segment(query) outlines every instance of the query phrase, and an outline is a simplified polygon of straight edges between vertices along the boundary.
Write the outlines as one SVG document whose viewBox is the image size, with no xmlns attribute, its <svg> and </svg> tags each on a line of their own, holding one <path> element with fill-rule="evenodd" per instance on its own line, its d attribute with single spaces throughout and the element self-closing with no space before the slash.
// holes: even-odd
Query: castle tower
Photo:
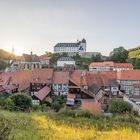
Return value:
<svg viewBox="0 0 140 140">
<path fill-rule="evenodd" d="M 79 41 L 79 45 L 78 49 L 79 53 L 83 53 L 86 52 L 86 41 L 83 37 L 82 41 Z"/>
</svg>

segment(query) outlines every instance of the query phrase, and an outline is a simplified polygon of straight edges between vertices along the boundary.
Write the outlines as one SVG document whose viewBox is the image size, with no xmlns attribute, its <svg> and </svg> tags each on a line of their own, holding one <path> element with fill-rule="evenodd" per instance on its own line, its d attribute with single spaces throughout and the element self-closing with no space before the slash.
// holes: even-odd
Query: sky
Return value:
<svg viewBox="0 0 140 140">
<path fill-rule="evenodd" d="M 96 52 L 100 52 L 104 55 L 108 55 L 115 47 L 123 46 L 127 49 L 139 46 L 140 44 L 140 0 L 0 0 L 0 48 L 4 49 L 11 52 L 13 46 L 14 48 L 15 54 L 21 55 L 23 53 L 30 53 L 31 51 L 39 55 L 43 54 L 47 51 L 53 52 L 53 47 L 56 43 L 61 42 L 76 42 L 84 37 L 87 41 L 87 51 Z"/>
</svg>

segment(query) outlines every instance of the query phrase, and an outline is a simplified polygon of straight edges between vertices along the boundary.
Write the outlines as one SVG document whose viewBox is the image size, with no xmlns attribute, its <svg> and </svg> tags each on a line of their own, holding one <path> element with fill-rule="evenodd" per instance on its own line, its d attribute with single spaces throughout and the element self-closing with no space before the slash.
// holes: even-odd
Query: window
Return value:
<svg viewBox="0 0 140 140">
<path fill-rule="evenodd" d="M 39 105 L 40 101 L 38 100 L 32 100 L 32 104 L 37 105 Z"/>
</svg>

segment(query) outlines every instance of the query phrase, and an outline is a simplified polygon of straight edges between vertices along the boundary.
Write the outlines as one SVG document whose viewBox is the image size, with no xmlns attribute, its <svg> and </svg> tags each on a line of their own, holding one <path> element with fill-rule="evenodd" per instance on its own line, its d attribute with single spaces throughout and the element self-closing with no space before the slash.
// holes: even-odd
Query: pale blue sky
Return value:
<svg viewBox="0 0 140 140">
<path fill-rule="evenodd" d="M 31 49 L 34 53 L 41 54 L 47 51 L 53 51 L 53 46 L 58 42 L 76 42 L 84 37 L 87 41 L 87 51 L 98 51 L 107 56 L 114 48 L 119 46 L 123 46 L 128 49 L 140 45 L 140 0 L 0 0 L 0 48 L 2 48 L 11 51 L 12 49 L 12 44 L 14 44 L 15 50 L 16 53 L 21 54 L 22 52 L 26 53 L 30 53 Z"/>
</svg>

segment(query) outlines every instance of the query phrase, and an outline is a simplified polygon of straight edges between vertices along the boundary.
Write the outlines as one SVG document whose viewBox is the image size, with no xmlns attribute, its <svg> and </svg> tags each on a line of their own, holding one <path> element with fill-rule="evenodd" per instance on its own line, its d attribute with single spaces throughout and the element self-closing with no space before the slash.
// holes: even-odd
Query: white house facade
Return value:
<svg viewBox="0 0 140 140">
<path fill-rule="evenodd" d="M 69 92 L 69 73 L 67 72 L 54 72 L 53 81 L 53 93 L 56 95 L 67 95 Z"/>
<path fill-rule="evenodd" d="M 115 63 L 111 61 L 109 62 L 94 62 L 89 65 L 89 71 L 113 71 L 111 70 L 115 71 L 128 70 L 133 70 L 133 65 L 129 63 Z"/>
<path fill-rule="evenodd" d="M 75 67 L 75 60 L 73 58 L 69 57 L 62 57 L 58 59 L 57 63 L 57 67 L 64 67 L 66 65 L 74 65 Z"/>
</svg>

